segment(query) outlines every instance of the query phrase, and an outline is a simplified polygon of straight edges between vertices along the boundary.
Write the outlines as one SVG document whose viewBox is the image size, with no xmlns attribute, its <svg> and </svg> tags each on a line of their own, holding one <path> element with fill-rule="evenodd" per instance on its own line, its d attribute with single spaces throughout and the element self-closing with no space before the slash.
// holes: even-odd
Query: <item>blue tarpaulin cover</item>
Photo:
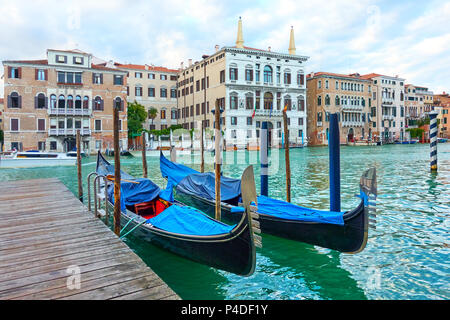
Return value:
<svg viewBox="0 0 450 320">
<path fill-rule="evenodd" d="M 342 212 L 335 212 L 318 210 L 302 207 L 280 200 L 274 199 L 264 196 L 258 196 L 257 199 L 258 203 L 257 207 L 257 211 L 262 214 L 270 215 L 286 219 L 304 221 L 322 223 L 327 223 L 340 225 L 344 225 L 343 214 Z"/>
<path fill-rule="evenodd" d="M 176 185 L 184 178 L 189 175 L 192 174 L 198 173 L 199 172 L 195 170 L 181 164 L 175 163 L 170 161 L 164 157 L 161 152 L 160 159 L 160 169 L 163 177 L 172 180 L 173 184 Z"/>
<path fill-rule="evenodd" d="M 235 226 L 235 225 L 230 226 L 211 219 L 207 216 L 194 208 L 186 206 L 185 207 L 172 205 L 157 216 L 148 220 L 149 223 L 156 227 L 170 232 L 189 235 L 198 235 L 203 236 L 223 234 L 230 232 Z"/>
<path fill-rule="evenodd" d="M 177 185 L 177 190 L 181 191 L 188 194 L 193 194 L 211 200 L 215 200 L 215 177 L 213 173 L 200 173 L 197 171 L 181 164 L 171 162 L 162 155 L 160 157 L 160 166 L 163 177 L 167 177 L 169 181 L 174 181 L 174 185 Z M 258 212 L 264 214 L 275 216 L 281 218 L 302 221 L 333 224 L 344 225 L 343 212 L 333 212 L 302 207 L 288 202 L 263 196 L 258 196 Z M 240 195 L 240 180 L 221 176 L 221 200 L 226 201 L 234 198 Z M 233 212 L 238 212 L 243 210 L 235 209 L 231 208 Z"/>
<path fill-rule="evenodd" d="M 211 200 L 215 200 L 215 175 L 210 172 L 208 173 L 203 173 L 191 174 L 187 176 L 178 183 L 177 189 L 187 194 L 195 195 Z M 225 201 L 233 199 L 241 195 L 241 180 L 229 178 L 221 176 L 220 191 L 221 201 Z"/>
<path fill-rule="evenodd" d="M 160 195 L 161 189 L 149 179 L 140 178 L 132 181 L 139 183 L 136 183 L 121 181 L 120 188 L 121 210 L 125 211 L 127 205 L 132 205 L 140 203 L 145 202 L 151 201 Z M 108 195 L 110 200 L 114 205 L 114 186 L 110 185 L 108 189 Z"/>
</svg>

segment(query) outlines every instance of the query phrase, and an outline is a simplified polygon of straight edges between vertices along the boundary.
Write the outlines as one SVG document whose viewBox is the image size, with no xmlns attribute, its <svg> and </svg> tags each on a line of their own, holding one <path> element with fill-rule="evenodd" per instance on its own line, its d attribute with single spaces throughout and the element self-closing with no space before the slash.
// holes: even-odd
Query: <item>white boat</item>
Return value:
<svg viewBox="0 0 450 320">
<path fill-rule="evenodd" d="M 13 151 L 15 152 L 8 153 L 0 157 L 0 168 L 22 168 L 35 167 L 58 166 L 74 166 L 76 163 L 76 157 L 71 157 L 64 153 L 32 151 L 20 152 Z"/>
</svg>

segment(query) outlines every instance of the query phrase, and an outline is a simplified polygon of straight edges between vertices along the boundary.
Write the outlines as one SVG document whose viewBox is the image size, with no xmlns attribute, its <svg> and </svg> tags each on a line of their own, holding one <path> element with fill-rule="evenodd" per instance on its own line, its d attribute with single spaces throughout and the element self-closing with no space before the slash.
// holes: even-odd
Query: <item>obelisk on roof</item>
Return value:
<svg viewBox="0 0 450 320">
<path fill-rule="evenodd" d="M 295 55 L 296 53 L 295 42 L 294 35 L 294 31 L 293 26 L 291 26 L 290 35 L 289 49 L 288 50 L 290 55 Z"/>
<path fill-rule="evenodd" d="M 238 26 L 238 30 L 236 44 L 236 48 L 244 48 L 243 44 L 244 44 L 243 34 L 242 29 L 242 22 L 241 17 L 239 17 Z"/>
</svg>

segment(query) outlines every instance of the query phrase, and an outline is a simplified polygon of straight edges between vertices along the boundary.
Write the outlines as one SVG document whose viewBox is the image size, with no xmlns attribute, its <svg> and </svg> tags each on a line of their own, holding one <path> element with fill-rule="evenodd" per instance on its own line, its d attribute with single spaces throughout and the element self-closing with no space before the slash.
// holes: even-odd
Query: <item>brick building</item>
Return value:
<svg viewBox="0 0 450 320">
<path fill-rule="evenodd" d="M 54 151 L 63 152 L 72 150 L 75 146 L 76 131 L 80 129 L 83 150 L 89 152 L 111 148 L 113 144 L 113 105 L 119 106 L 120 127 L 120 143 L 122 148 L 127 148 L 127 136 L 126 71 L 118 69 L 111 63 L 102 61 L 90 54 L 78 50 L 68 51 L 47 49 L 47 59 L 41 60 L 15 60 L 3 61 L 4 69 L 4 93 L 5 103 L 3 116 L 5 137 L 5 149 Z"/>
</svg>

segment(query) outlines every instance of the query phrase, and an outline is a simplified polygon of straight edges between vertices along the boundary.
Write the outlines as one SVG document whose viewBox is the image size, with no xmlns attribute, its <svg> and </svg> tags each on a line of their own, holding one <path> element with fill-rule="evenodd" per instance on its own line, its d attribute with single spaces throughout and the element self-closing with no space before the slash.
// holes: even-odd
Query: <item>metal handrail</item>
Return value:
<svg viewBox="0 0 450 320">
<path fill-rule="evenodd" d="M 99 178 L 106 178 L 105 176 L 101 175 L 97 175 L 94 179 L 94 213 L 95 217 L 99 218 L 98 209 L 98 205 L 97 194 L 98 196 L 97 189 L 97 183 L 100 190 L 100 182 Z"/>
<path fill-rule="evenodd" d="M 91 177 L 94 175 L 98 175 L 97 172 L 91 172 L 87 177 L 87 181 L 88 197 L 88 209 L 91 213 L 91 190 L 90 185 Z"/>
</svg>

